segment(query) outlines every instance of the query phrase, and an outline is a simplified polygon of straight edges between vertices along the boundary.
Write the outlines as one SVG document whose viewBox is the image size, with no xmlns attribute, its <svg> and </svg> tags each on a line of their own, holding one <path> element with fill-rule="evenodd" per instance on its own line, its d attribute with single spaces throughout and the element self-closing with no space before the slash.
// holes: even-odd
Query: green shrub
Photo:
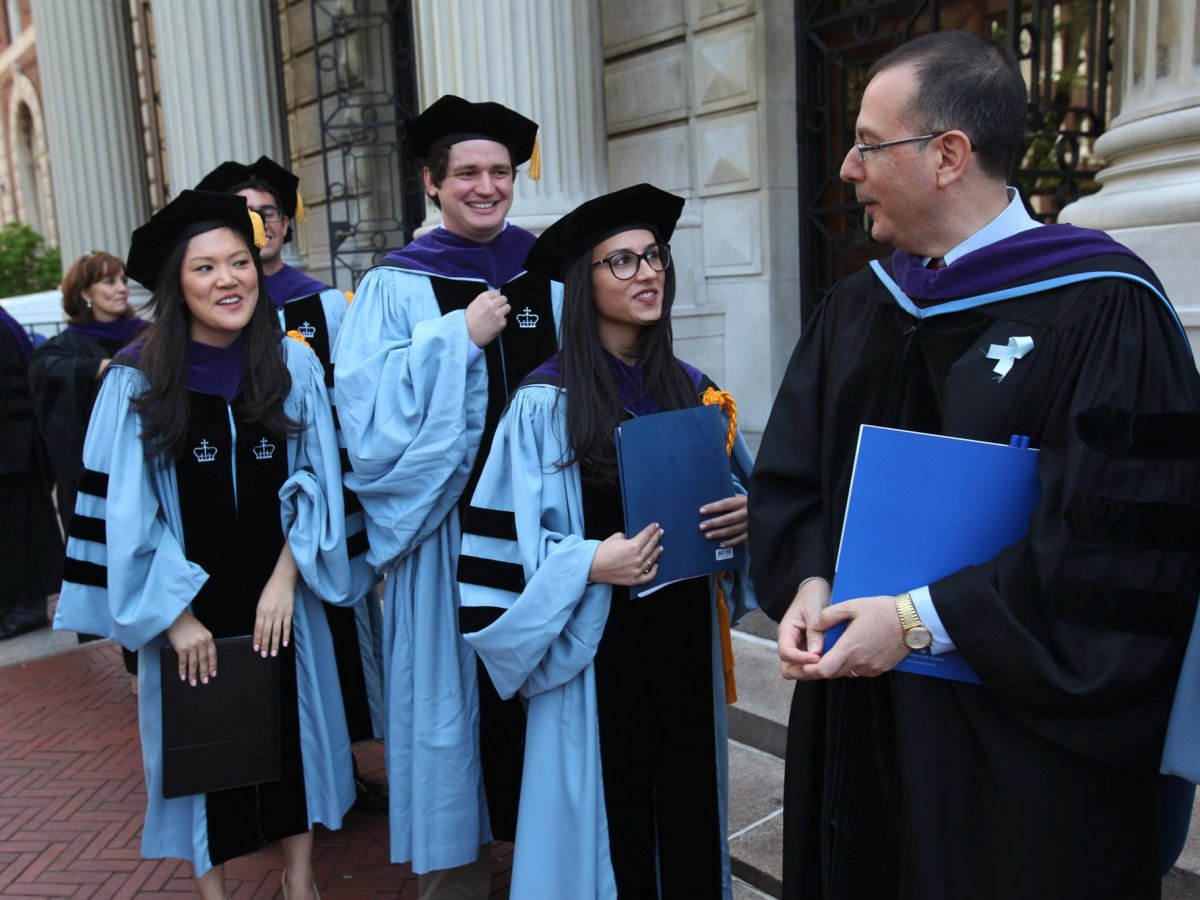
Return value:
<svg viewBox="0 0 1200 900">
<path fill-rule="evenodd" d="M 0 229 L 0 297 L 7 297 L 51 289 L 57 286 L 62 278 L 61 256 L 58 246 L 48 246 L 42 235 L 21 222 L 12 222 Z"/>
</svg>

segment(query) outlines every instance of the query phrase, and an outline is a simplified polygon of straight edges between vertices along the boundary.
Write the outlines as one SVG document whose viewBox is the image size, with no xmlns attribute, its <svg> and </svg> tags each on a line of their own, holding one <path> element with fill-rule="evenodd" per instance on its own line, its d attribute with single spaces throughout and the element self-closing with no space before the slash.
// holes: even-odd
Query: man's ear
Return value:
<svg viewBox="0 0 1200 900">
<path fill-rule="evenodd" d="M 436 186 L 433 181 L 430 168 L 427 166 L 422 168 L 422 176 L 427 197 L 432 200 L 436 195 Z"/>
<path fill-rule="evenodd" d="M 939 187 L 945 187 L 962 178 L 965 172 L 973 151 L 971 141 L 964 132 L 955 129 L 946 132 L 938 138 L 938 161 L 937 178 Z"/>
</svg>

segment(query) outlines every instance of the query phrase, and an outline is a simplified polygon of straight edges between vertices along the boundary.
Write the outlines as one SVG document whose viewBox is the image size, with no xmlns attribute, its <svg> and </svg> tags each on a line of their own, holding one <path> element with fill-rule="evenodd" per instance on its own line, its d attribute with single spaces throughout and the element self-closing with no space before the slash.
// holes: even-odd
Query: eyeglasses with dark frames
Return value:
<svg viewBox="0 0 1200 900">
<path fill-rule="evenodd" d="M 643 253 L 637 254 L 629 250 L 618 250 L 591 264 L 591 269 L 607 264 L 614 277 L 620 280 L 628 280 L 634 278 L 644 260 L 652 271 L 663 272 L 670 266 L 670 246 L 664 243 L 655 243 L 648 246 Z"/>
<path fill-rule="evenodd" d="M 946 133 L 945 130 L 933 133 L 876 143 L 870 143 L 854 142 L 853 147 L 858 152 L 861 162 L 865 162 L 868 153 L 894 146 L 907 143 L 931 140 Z"/>
</svg>

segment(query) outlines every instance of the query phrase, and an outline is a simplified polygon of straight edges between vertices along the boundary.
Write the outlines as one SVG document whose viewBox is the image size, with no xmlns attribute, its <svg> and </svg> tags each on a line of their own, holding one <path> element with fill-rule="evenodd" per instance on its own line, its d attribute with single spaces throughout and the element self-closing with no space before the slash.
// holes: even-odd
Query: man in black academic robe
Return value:
<svg viewBox="0 0 1200 900">
<path fill-rule="evenodd" d="M 1024 122 L 1025 90 L 1016 61 L 1001 46 L 962 32 L 940 32 L 907 44 L 877 62 L 862 102 L 855 143 L 841 167 L 873 221 L 873 236 L 898 248 L 892 259 L 843 280 L 811 317 L 785 376 L 763 439 L 750 488 L 752 572 L 760 601 L 778 621 L 783 676 L 797 680 L 789 727 L 785 813 L 785 896 L 834 900 L 909 898 L 1063 898 L 1129 900 L 1160 896 L 1160 762 L 1163 736 L 1200 583 L 1200 382 L 1180 325 L 1153 274 L 1135 255 L 1099 232 L 1032 223 L 1004 179 L 1015 163 Z M 828 606 L 860 425 L 864 423 L 1006 444 L 1012 435 L 1027 435 L 1039 452 L 1040 497 L 1027 536 L 992 559 L 896 596 L 865 597 Z M 955 648 L 980 677 L 981 685 L 890 671 L 915 647 L 931 644 L 934 654 Z M 849 627 L 826 653 L 824 631 L 838 621 Z M 904 519 L 877 523 L 882 532 L 907 528 Z"/>
</svg>

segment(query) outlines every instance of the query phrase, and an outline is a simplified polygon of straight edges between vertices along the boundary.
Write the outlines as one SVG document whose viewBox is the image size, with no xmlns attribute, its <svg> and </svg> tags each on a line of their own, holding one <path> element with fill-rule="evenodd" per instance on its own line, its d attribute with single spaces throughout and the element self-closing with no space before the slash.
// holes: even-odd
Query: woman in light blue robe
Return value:
<svg viewBox="0 0 1200 900">
<path fill-rule="evenodd" d="M 348 738 L 329 631 L 320 600 L 345 604 L 354 596 L 345 542 L 339 455 L 321 364 L 309 348 L 282 336 L 259 289 L 261 274 L 245 200 L 235 195 L 185 191 L 134 234 L 127 271 L 155 292 L 156 322 L 145 338 L 113 361 L 102 384 L 85 441 L 84 466 L 55 627 L 110 637 L 140 655 L 139 720 L 148 802 L 141 852 L 146 858 L 182 857 L 193 864 L 201 897 L 226 897 L 222 862 L 274 837 L 283 838 L 285 895 L 303 900 L 315 895 L 311 863 L 312 824 L 336 830 L 355 799 Z M 233 823 L 250 834 L 250 847 L 220 832 L 231 818 L 212 819 L 212 793 L 163 799 L 160 649 L 170 644 L 179 653 L 179 676 L 198 690 L 219 674 L 213 637 L 219 622 L 246 623 L 239 631 L 253 632 L 255 650 L 295 669 L 281 675 L 281 685 L 296 684 L 288 700 L 281 688 L 282 716 L 294 709 L 296 743 L 284 746 L 283 771 L 294 770 L 300 806 L 277 814 L 270 783 L 253 787 L 249 821 Z M 191 471 L 215 473 L 229 500 L 208 501 Z M 253 609 L 240 608 L 237 583 L 249 569 L 262 573 L 262 586 L 243 589 Z M 206 568 L 194 561 L 200 551 L 234 560 Z M 227 518 L 233 529 L 212 528 L 196 514 Z M 244 525 L 259 510 L 266 512 L 249 533 Z M 252 555 L 259 545 L 273 548 L 268 558 Z"/>
<path fill-rule="evenodd" d="M 621 505 L 611 433 L 624 417 L 697 405 L 708 378 L 672 355 L 669 313 L 675 290 L 667 243 L 684 200 L 641 184 L 586 203 L 541 235 L 525 265 L 565 281 L 562 350 L 515 393 L 498 430 L 466 516 L 459 573 L 464 634 L 484 662 L 501 696 L 520 695 L 527 704 L 528 726 L 510 896 L 516 899 L 598 900 L 617 897 L 729 898 L 731 891 L 726 831 L 727 753 L 719 604 L 728 603 L 735 621 L 753 602 L 743 572 L 679 582 L 637 600 L 630 592 L 654 579 L 660 554 L 670 552 L 671 537 L 653 524 L 634 536 L 621 533 Z M 745 495 L 739 489 L 735 497 L 707 504 L 697 514 L 697 526 L 726 547 L 746 539 Z M 750 456 L 739 436 L 733 448 L 734 475 L 748 475 Z"/>
</svg>

